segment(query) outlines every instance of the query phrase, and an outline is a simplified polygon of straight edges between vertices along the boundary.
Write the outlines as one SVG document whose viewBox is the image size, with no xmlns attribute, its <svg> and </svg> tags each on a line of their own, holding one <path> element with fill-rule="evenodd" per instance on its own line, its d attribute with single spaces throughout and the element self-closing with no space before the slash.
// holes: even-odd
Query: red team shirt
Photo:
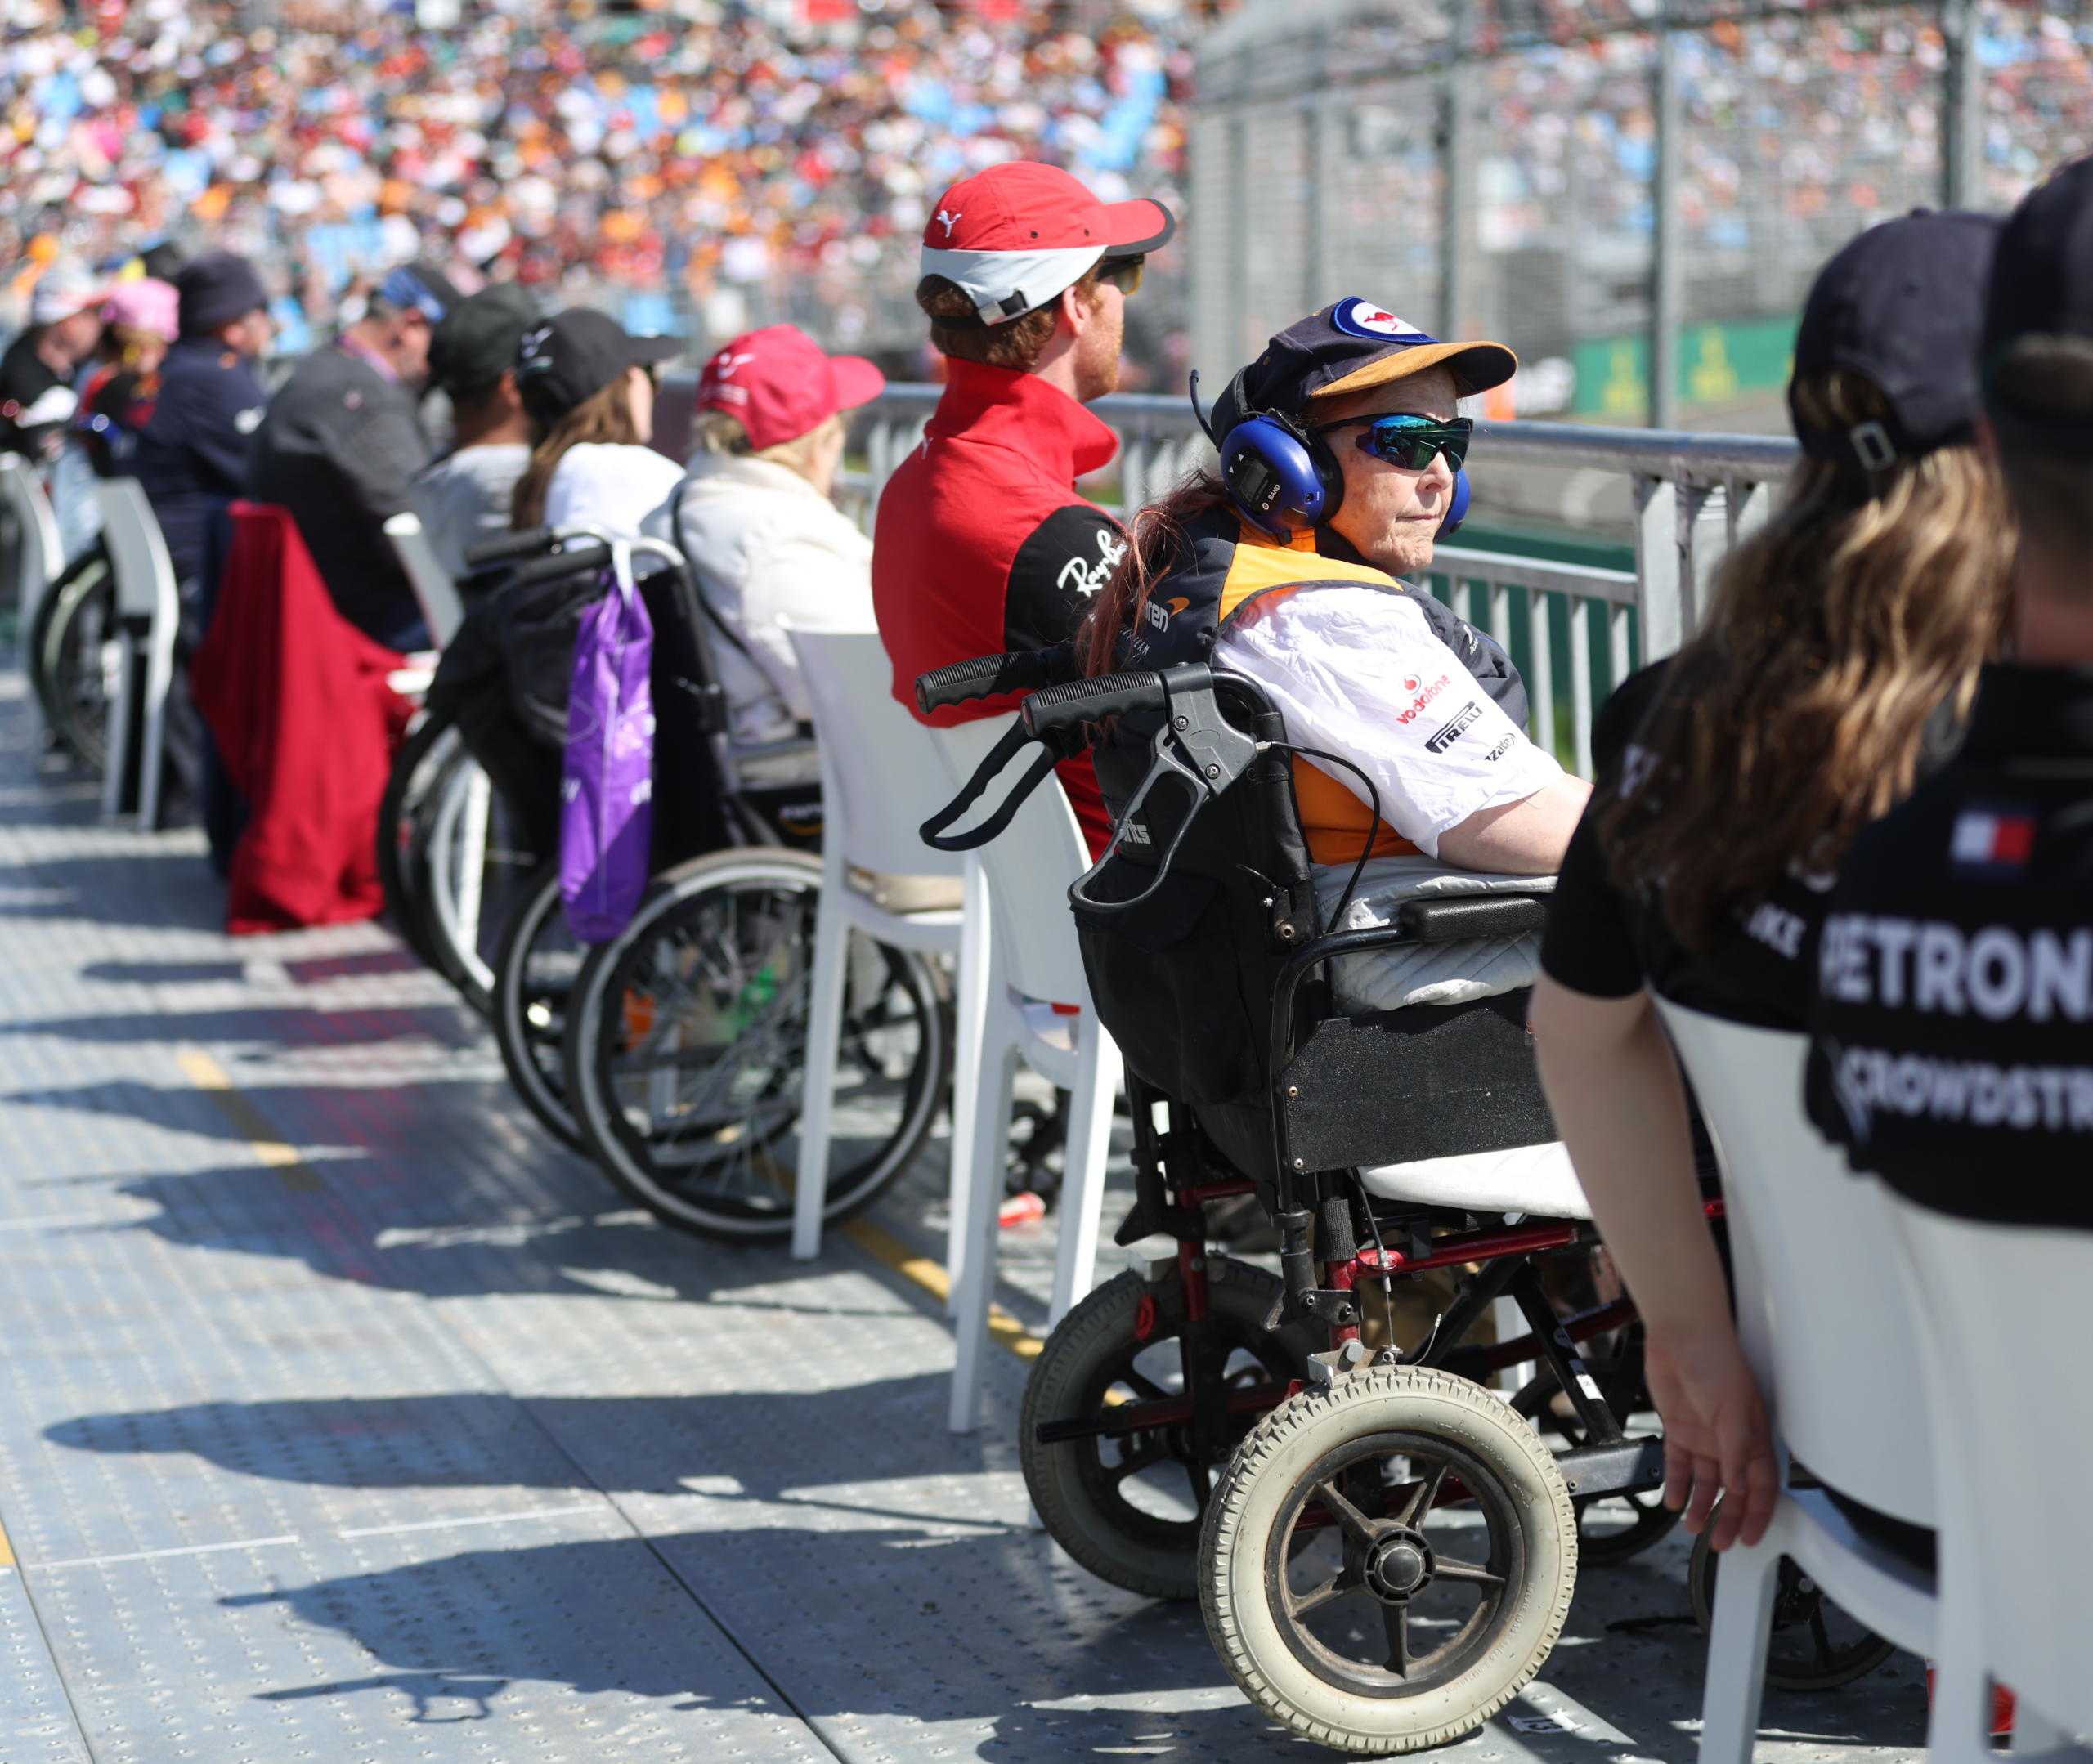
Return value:
<svg viewBox="0 0 2093 1764">
<path fill-rule="evenodd" d="M 1009 695 L 920 717 L 913 689 L 920 674 L 979 656 L 1046 647 L 1073 635 L 1124 548 L 1123 532 L 1110 515 L 1075 494 L 1074 478 L 1104 467 L 1117 451 L 1114 432 L 1075 401 L 1031 374 L 950 358 L 948 384 L 924 438 L 889 479 L 877 509 L 872 576 L 878 628 L 894 666 L 894 696 L 921 720 L 940 727 L 1009 712 L 1023 695 Z M 1061 763 L 1057 771 L 1095 857 L 1109 844 L 1110 825 L 1088 755 Z"/>
</svg>

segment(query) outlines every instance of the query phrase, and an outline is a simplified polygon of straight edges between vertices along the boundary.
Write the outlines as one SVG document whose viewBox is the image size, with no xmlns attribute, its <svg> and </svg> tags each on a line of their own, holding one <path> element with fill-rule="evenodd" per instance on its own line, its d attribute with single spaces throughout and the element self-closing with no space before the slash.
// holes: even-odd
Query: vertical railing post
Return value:
<svg viewBox="0 0 2093 1764">
<path fill-rule="evenodd" d="M 1667 478 L 1638 476 L 1631 482 L 1635 514 L 1635 555 L 1643 656 L 1646 663 L 1677 651 L 1687 630 L 1680 572 L 1676 488 Z"/>
<path fill-rule="evenodd" d="M 1589 598 L 1574 596 L 1570 602 L 1572 754 L 1573 766 L 1577 775 L 1589 780 L 1593 776 L 1591 749 L 1593 701 L 1590 658 Z"/>
<path fill-rule="evenodd" d="M 1943 0 L 1941 25 L 1947 53 L 1944 69 L 1942 199 L 1946 208 L 1976 209 L 1983 207 L 1984 124 L 1983 69 L 1977 51 L 1979 0 Z"/>
<path fill-rule="evenodd" d="M 1556 732 L 1552 649 L 1551 597 L 1543 590 L 1527 590 L 1530 668 L 1527 682 L 1530 707 L 1530 732 L 1536 743 L 1552 756 L 1560 758 Z"/>
</svg>

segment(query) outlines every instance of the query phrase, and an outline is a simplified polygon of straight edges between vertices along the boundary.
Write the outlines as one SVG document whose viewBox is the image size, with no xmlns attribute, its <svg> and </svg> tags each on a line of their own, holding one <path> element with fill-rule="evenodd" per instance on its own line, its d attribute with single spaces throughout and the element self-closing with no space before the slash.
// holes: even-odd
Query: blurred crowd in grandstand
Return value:
<svg viewBox="0 0 2093 1764">
<path fill-rule="evenodd" d="M 983 0 L 955 18 L 925 0 L 801 0 L 782 11 L 694 0 L 649 11 L 499 0 L 440 29 L 456 0 L 423 0 L 421 12 L 287 4 L 268 14 L 189 0 L 7 0 L 0 66 L 0 325 L 20 325 L 37 271 L 59 255 L 109 264 L 164 236 L 185 252 L 215 242 L 267 266 L 284 352 L 336 323 L 374 270 L 415 257 L 540 285 L 549 302 L 607 305 L 632 329 L 730 335 L 753 322 L 793 317 L 832 343 L 863 347 L 922 332 L 910 298 L 926 199 L 966 172 L 1005 158 L 1046 158 L 1067 164 L 1108 199 L 1134 187 L 1176 202 L 1190 60 L 1175 35 L 1180 0 L 1085 8 Z"/>
</svg>

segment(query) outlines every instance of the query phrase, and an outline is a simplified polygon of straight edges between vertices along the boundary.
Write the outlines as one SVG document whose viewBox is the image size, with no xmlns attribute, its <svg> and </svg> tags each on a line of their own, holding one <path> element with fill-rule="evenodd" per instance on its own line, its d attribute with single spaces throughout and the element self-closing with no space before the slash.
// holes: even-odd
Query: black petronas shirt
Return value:
<svg viewBox="0 0 2093 1764">
<path fill-rule="evenodd" d="M 1820 945 L 1808 1085 L 1810 1115 L 1859 1171 L 1875 1171 L 1911 1201 L 1968 1219 L 2093 1227 L 2093 669 L 1988 666 L 1959 756 L 1889 816 L 1862 833 L 1844 862 Z"/>
</svg>

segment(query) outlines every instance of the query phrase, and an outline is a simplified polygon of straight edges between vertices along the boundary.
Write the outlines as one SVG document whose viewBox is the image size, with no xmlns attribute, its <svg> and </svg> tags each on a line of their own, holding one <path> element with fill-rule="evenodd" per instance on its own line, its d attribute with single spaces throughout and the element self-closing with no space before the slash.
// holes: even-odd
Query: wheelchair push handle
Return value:
<svg viewBox="0 0 2093 1764">
<path fill-rule="evenodd" d="M 609 567 L 612 562 L 612 548 L 606 544 L 596 544 L 576 550 L 553 553 L 524 564 L 503 585 L 506 590 Z"/>
<path fill-rule="evenodd" d="M 1045 688 L 1031 694 L 1020 708 L 1023 725 L 1029 736 L 1037 740 L 1084 722 L 1096 722 L 1136 711 L 1167 711 L 1171 702 L 1162 677 L 1154 673 L 1110 674 Z"/>
<path fill-rule="evenodd" d="M 970 701 L 1048 687 L 1065 678 L 1071 662 L 1071 646 L 1064 643 L 1052 649 L 987 656 L 954 663 L 919 676 L 916 684 L 917 702 L 924 715 Z"/>
<path fill-rule="evenodd" d="M 554 529 L 546 525 L 511 534 L 466 547 L 462 556 L 468 567 L 477 570 L 509 558 L 524 557 L 545 550 L 553 542 Z"/>
</svg>

